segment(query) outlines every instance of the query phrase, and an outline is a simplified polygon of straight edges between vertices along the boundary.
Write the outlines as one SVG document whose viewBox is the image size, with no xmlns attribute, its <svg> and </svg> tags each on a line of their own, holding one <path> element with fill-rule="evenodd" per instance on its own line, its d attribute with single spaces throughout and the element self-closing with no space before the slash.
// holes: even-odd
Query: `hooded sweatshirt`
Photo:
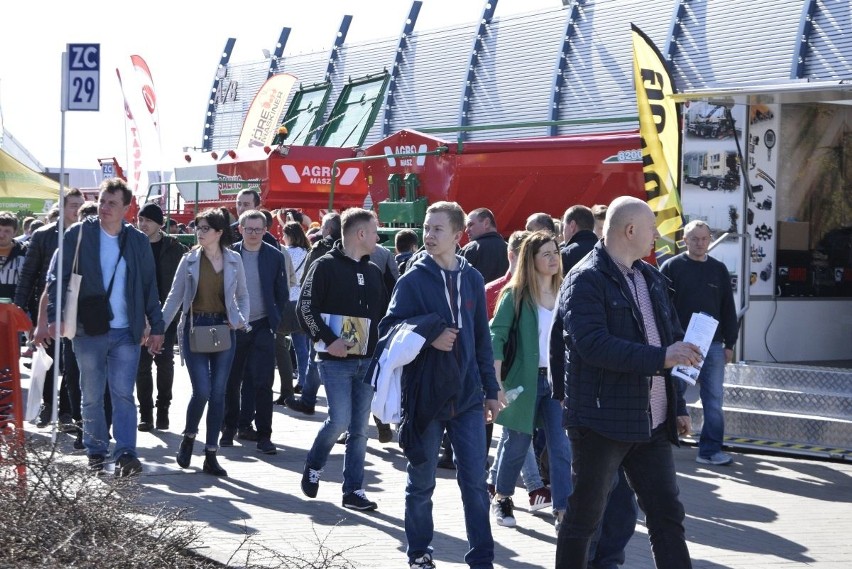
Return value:
<svg viewBox="0 0 852 569">
<path fill-rule="evenodd" d="M 443 270 L 429 255 L 424 255 L 413 263 L 400 278 L 394 290 L 386 316 L 379 325 L 379 334 L 383 335 L 397 323 L 415 317 L 434 313 L 450 326 L 459 329 L 453 352 L 457 361 L 461 380 L 461 389 L 453 405 L 456 413 L 461 413 L 477 406 L 482 406 L 484 398 L 496 399 L 499 388 L 495 374 L 489 327 L 486 310 L 483 277 L 463 258 L 458 255 L 459 269 L 454 271 Z M 435 350 L 429 344 L 422 350 Z"/>
<path fill-rule="evenodd" d="M 387 292 L 381 271 L 366 255 L 357 261 L 346 256 L 339 241 L 330 252 L 317 259 L 309 268 L 301 290 L 296 312 L 302 328 L 314 342 L 323 342 L 328 346 L 339 337 L 322 318 L 323 314 L 368 318 L 370 322 L 366 354 L 362 356 L 349 355 L 348 357 L 372 357 L 378 339 L 377 326 L 380 319 L 384 316 L 387 305 Z M 323 359 L 339 359 L 327 353 L 318 350 L 318 358 Z"/>
</svg>

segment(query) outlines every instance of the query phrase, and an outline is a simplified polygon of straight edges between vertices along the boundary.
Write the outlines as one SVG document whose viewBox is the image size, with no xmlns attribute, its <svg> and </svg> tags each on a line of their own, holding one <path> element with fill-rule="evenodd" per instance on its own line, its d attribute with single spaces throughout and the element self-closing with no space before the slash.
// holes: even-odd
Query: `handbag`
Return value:
<svg viewBox="0 0 852 569">
<path fill-rule="evenodd" d="M 278 327 L 277 333 L 284 334 L 301 331 L 301 326 L 297 316 L 297 301 L 293 300 L 288 300 L 282 311 L 281 317 L 281 321 Z M 299 265 L 294 272 L 298 275 L 298 271 L 303 267 L 307 258 L 307 253 Z"/>
<path fill-rule="evenodd" d="M 79 252 L 82 234 L 82 225 L 79 229 L 72 269 L 66 291 L 65 305 L 62 314 L 62 337 L 69 339 L 73 339 L 76 334 L 77 325 L 78 303 L 82 276 L 78 272 Z"/>
<path fill-rule="evenodd" d="M 35 421 L 38 417 L 41 406 L 43 387 L 47 372 L 53 364 L 53 360 L 48 354 L 43 346 L 38 346 L 32 357 L 31 381 L 28 393 L 25 417 L 26 421 Z"/>
<path fill-rule="evenodd" d="M 284 306 L 281 317 L 281 321 L 278 327 L 277 333 L 288 334 L 301 330 L 296 311 L 297 305 L 297 301 L 288 301 Z"/>
<path fill-rule="evenodd" d="M 501 368 L 501 381 L 505 380 L 514 362 L 518 346 L 518 314 L 516 313 L 511 324 L 508 336 L 503 348 L 503 362 Z"/>
<path fill-rule="evenodd" d="M 231 332 L 229 326 L 224 324 L 216 325 L 194 326 L 194 312 L 191 306 L 190 313 L 190 323 L 189 346 L 190 350 L 195 353 L 214 353 L 226 351 L 230 349 L 232 344 L 231 339 Z"/>
</svg>

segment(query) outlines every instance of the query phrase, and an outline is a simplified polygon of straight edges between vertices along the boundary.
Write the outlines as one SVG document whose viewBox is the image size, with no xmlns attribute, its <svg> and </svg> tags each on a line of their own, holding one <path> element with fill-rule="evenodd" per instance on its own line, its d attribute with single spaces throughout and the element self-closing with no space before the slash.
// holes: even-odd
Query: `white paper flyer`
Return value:
<svg viewBox="0 0 852 569">
<path fill-rule="evenodd" d="M 684 342 L 693 344 L 699 348 L 702 354 L 702 357 L 706 357 L 713 340 L 719 322 L 711 316 L 703 312 L 701 313 L 694 313 L 691 318 L 687 329 L 685 333 Z M 681 365 L 675 366 L 672 370 L 672 375 L 684 380 L 691 385 L 695 385 L 699 375 L 704 360 L 696 366 L 689 366 Z"/>
</svg>

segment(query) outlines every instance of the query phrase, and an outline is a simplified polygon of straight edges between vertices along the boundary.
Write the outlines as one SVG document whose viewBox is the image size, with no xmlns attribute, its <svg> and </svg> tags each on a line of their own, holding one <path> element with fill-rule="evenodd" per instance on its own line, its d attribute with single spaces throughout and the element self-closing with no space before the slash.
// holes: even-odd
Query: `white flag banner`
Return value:
<svg viewBox="0 0 852 569">
<path fill-rule="evenodd" d="M 147 172 L 144 167 L 141 138 L 139 129 L 128 101 L 127 95 L 124 90 L 120 72 L 116 67 L 116 72 L 118 79 L 124 102 L 126 133 L 128 176 L 127 176 L 129 184 L 134 196 L 145 196 L 147 193 L 148 179 Z"/>
</svg>

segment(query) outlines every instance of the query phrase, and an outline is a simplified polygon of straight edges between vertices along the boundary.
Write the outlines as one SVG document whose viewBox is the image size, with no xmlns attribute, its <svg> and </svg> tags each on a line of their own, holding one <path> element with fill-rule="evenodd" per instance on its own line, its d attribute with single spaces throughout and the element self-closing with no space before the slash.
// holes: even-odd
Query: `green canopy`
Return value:
<svg viewBox="0 0 852 569">
<path fill-rule="evenodd" d="M 59 183 L 29 168 L 4 151 L 0 149 L 0 210 L 17 212 L 23 210 L 27 210 L 38 213 L 48 211 L 52 205 L 59 201 Z"/>
</svg>

